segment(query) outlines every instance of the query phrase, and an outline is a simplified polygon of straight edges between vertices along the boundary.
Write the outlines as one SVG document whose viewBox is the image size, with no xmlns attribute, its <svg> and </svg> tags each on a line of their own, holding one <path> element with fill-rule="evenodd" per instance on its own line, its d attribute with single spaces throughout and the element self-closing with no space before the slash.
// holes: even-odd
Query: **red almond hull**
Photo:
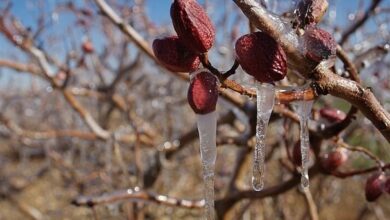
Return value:
<svg viewBox="0 0 390 220">
<path fill-rule="evenodd" d="M 166 68 L 172 71 L 177 72 L 190 72 L 194 71 L 198 68 L 200 64 L 200 60 L 198 56 L 187 49 L 179 40 L 177 36 L 168 37 L 154 40 L 153 45 L 153 50 L 156 57 Z"/>
<path fill-rule="evenodd" d="M 384 176 L 380 173 L 376 173 L 367 179 L 365 190 L 365 196 L 367 201 L 372 202 L 376 200 L 380 197 L 383 192 L 382 188 L 383 180 Z"/>
<path fill-rule="evenodd" d="M 305 51 L 305 56 L 309 59 L 317 63 L 330 58 L 336 55 L 336 50 L 337 44 L 332 35 L 324 30 L 318 28 L 312 27 L 311 27 L 306 30 L 304 35 L 303 35 L 305 47 L 306 53 Z"/>
<path fill-rule="evenodd" d="M 322 159 L 321 164 L 322 168 L 327 172 L 330 173 L 334 171 L 343 164 L 344 164 L 347 159 L 347 155 L 343 152 L 339 150 L 335 150 L 326 155 L 325 158 Z"/>
<path fill-rule="evenodd" d="M 189 104 L 195 113 L 200 114 L 207 114 L 215 111 L 218 98 L 218 83 L 216 77 L 209 72 L 203 71 L 194 76 L 194 77 L 191 81 L 188 91 L 187 98 Z"/>
<path fill-rule="evenodd" d="M 189 49 L 195 53 L 204 53 L 208 51 L 213 45 L 215 37 L 215 30 L 213 25 L 207 14 L 203 8 L 194 0 L 175 0 L 171 6 L 171 17 L 174 28 L 180 39 L 185 46 Z"/>
<path fill-rule="evenodd" d="M 258 81 L 264 83 L 270 83 L 281 80 L 286 76 L 287 70 L 287 66 L 286 55 L 282 48 L 272 37 L 265 33 L 261 32 L 257 32 L 249 34 L 243 36 L 238 39 L 235 46 L 236 54 L 238 61 L 243 69 L 250 75 L 254 77 Z"/>
</svg>

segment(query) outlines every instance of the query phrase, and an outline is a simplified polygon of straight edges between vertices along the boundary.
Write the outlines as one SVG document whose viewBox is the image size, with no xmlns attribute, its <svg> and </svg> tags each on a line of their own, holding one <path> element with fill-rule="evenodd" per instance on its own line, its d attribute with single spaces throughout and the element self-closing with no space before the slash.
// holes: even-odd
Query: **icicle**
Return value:
<svg viewBox="0 0 390 220">
<path fill-rule="evenodd" d="M 304 188 L 309 187 L 309 182 L 308 169 L 310 144 L 309 141 L 308 120 L 310 116 L 313 103 L 312 99 L 311 101 L 298 101 L 294 103 L 295 105 L 295 109 L 298 115 L 299 115 L 300 123 L 300 139 L 301 149 L 302 161 L 301 176 L 302 174 L 301 181 L 301 186 Z"/>
<path fill-rule="evenodd" d="M 200 143 L 201 157 L 203 168 L 203 174 L 205 189 L 205 216 L 207 220 L 214 220 L 214 175 L 215 163 L 217 154 L 216 143 L 217 114 L 215 111 L 204 115 L 198 114 L 197 117 L 197 122 L 199 134 Z"/>
<path fill-rule="evenodd" d="M 257 92 L 257 115 L 256 138 L 256 144 L 254 154 L 253 172 L 252 181 L 253 190 L 258 191 L 262 190 L 264 185 L 265 157 L 265 143 L 266 131 L 268 124 L 272 111 L 274 105 L 275 93 L 275 87 L 271 84 L 261 83 L 257 82 L 256 86 Z"/>
</svg>

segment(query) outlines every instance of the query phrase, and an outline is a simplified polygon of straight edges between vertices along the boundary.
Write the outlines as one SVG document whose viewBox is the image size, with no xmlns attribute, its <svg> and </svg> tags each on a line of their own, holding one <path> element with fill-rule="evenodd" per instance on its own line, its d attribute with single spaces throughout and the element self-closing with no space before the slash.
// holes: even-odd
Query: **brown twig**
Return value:
<svg viewBox="0 0 390 220">
<path fill-rule="evenodd" d="M 365 24 L 365 22 L 369 19 L 371 15 L 375 13 L 375 10 L 377 7 L 382 1 L 383 0 L 372 0 L 371 3 L 371 4 L 367 10 L 365 11 L 364 15 L 348 28 L 346 29 L 342 35 L 340 42 L 340 45 L 344 45 L 345 43 L 354 32 L 358 29 Z"/>
<path fill-rule="evenodd" d="M 318 211 L 316 204 L 311 193 L 309 188 L 304 188 L 303 191 L 303 195 L 304 193 L 305 200 L 309 208 L 309 212 L 310 214 L 311 220 L 319 220 Z"/>
<path fill-rule="evenodd" d="M 331 175 L 340 178 L 346 178 L 359 175 L 370 173 L 375 171 L 379 171 L 381 169 L 383 170 L 390 169 L 390 163 L 388 164 L 386 164 L 380 167 L 376 166 L 365 169 L 359 170 L 350 171 L 346 172 L 338 171 L 337 170 L 332 172 Z"/>
<path fill-rule="evenodd" d="M 377 163 L 378 167 L 381 167 L 381 169 L 384 165 L 383 161 L 371 152 L 365 148 L 359 146 L 355 146 L 353 147 L 344 142 L 342 139 L 337 139 L 339 140 L 335 143 L 339 146 L 350 151 L 359 152 L 364 154 Z"/>
<path fill-rule="evenodd" d="M 364 88 L 357 83 L 339 76 L 331 71 L 325 66 L 321 64 L 316 67 L 310 62 L 298 48 L 296 44 L 298 37 L 292 32 L 288 34 L 282 31 L 286 24 L 277 18 L 253 0 L 234 0 L 234 1 L 248 18 L 260 29 L 268 33 L 279 43 L 280 43 L 289 58 L 289 67 L 296 70 L 308 79 L 313 79 L 315 82 L 317 95 L 324 95 L 329 94 L 346 100 L 359 109 L 375 126 L 390 143 L 390 115 L 382 106 L 370 90 Z"/>
</svg>

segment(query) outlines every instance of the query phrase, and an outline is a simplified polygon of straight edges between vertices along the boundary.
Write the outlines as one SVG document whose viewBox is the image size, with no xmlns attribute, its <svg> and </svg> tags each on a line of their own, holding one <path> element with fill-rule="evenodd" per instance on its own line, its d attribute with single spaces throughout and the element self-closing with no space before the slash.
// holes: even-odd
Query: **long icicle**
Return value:
<svg viewBox="0 0 390 220">
<path fill-rule="evenodd" d="M 296 103 L 297 105 L 297 112 L 299 116 L 300 122 L 300 143 L 302 160 L 301 177 L 301 185 L 304 189 L 305 188 L 309 187 L 309 177 L 308 172 L 310 148 L 309 136 L 308 123 L 308 119 L 309 119 L 313 103 L 313 101 L 300 101 Z"/>
<path fill-rule="evenodd" d="M 207 220 L 211 220 L 215 219 L 214 208 L 214 177 L 215 163 L 217 154 L 216 143 L 217 114 L 215 111 L 204 115 L 197 114 L 197 122 L 199 134 L 200 144 L 201 158 L 203 167 L 203 171 L 205 200 L 205 216 Z"/>
<path fill-rule="evenodd" d="M 254 190 L 259 191 L 263 189 L 264 185 L 265 159 L 265 144 L 266 132 L 268 125 L 269 120 L 273 109 L 275 96 L 275 90 L 274 86 L 270 84 L 256 82 L 257 96 L 257 115 L 256 138 L 256 144 L 254 154 L 252 185 Z"/>
</svg>

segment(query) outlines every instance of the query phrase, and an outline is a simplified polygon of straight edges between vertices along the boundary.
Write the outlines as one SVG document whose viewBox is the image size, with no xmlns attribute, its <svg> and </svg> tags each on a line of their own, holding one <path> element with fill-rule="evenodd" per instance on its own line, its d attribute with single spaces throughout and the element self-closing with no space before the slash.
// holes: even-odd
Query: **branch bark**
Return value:
<svg viewBox="0 0 390 220">
<path fill-rule="evenodd" d="M 341 77 L 334 73 L 323 65 L 319 65 L 315 68 L 305 57 L 299 49 L 298 38 L 294 31 L 289 31 L 288 24 L 280 18 L 269 12 L 263 7 L 253 0 L 233 0 L 237 5 L 253 24 L 259 29 L 268 33 L 281 44 L 288 56 L 289 62 L 289 67 L 294 69 L 301 73 L 307 80 L 314 80 L 317 85 L 317 93 L 320 95 L 330 94 L 343 99 L 349 102 L 360 110 L 374 125 L 382 134 L 390 143 L 390 115 L 382 106 L 370 90 L 362 87 L 359 83 Z"/>
</svg>

